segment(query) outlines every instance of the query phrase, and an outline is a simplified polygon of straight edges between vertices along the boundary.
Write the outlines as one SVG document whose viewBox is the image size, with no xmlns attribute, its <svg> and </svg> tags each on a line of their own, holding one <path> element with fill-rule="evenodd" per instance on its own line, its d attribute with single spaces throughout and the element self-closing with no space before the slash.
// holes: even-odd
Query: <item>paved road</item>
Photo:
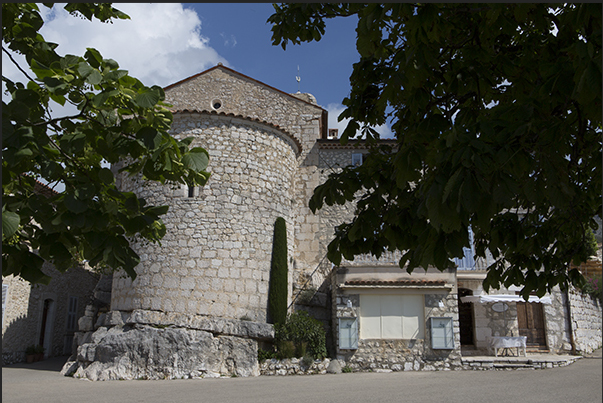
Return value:
<svg viewBox="0 0 603 403">
<path fill-rule="evenodd" d="M 600 403 L 602 399 L 602 372 L 601 349 L 591 356 L 581 359 L 569 366 L 543 370 L 465 371 L 429 372 L 363 373 L 274 377 L 152 381 L 117 381 L 95 382 L 64 377 L 59 374 L 60 360 L 52 359 L 32 364 L 20 364 L 2 368 L 2 403 L 29 402 L 53 403 L 58 402 L 81 403 L 121 402 L 168 403 L 174 402 L 217 403 L 246 402 L 326 403 L 335 402 L 392 402 L 503 403 L 553 403 L 557 402 L 580 403 Z"/>
</svg>

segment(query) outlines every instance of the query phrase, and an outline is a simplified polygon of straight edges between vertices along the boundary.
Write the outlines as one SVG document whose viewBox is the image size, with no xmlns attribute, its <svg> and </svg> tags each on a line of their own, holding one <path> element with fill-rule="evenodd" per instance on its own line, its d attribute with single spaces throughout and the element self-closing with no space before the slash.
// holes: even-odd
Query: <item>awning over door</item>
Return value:
<svg viewBox="0 0 603 403">
<path fill-rule="evenodd" d="M 512 295 L 500 294 L 498 295 L 489 295 L 469 296 L 461 297 L 461 302 L 484 303 L 507 302 L 526 302 L 522 296 L 516 295 Z M 529 296 L 528 302 L 533 303 L 552 304 L 551 298 L 549 296 L 540 298 L 536 296 Z"/>
</svg>

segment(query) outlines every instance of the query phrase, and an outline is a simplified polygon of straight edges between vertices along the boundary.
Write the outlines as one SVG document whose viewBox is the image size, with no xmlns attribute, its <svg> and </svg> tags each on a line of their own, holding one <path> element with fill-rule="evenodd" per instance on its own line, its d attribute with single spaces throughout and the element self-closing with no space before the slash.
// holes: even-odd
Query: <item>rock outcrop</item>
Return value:
<svg viewBox="0 0 603 403">
<path fill-rule="evenodd" d="M 270 324 L 205 317 L 193 317 L 186 315 L 168 314 L 138 310 L 130 313 L 113 311 L 100 315 L 95 326 L 97 330 L 78 334 L 77 354 L 71 357 L 60 372 L 64 375 L 93 380 L 169 379 L 180 379 L 231 376 L 258 376 L 260 372 L 257 358 L 258 340 L 269 340 L 275 334 Z"/>
</svg>

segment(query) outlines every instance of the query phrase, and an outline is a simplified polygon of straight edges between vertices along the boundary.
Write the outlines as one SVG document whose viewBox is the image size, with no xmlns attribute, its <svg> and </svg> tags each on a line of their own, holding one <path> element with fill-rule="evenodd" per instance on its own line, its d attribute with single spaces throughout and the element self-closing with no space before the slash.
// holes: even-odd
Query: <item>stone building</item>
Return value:
<svg viewBox="0 0 603 403">
<path fill-rule="evenodd" d="M 44 263 L 41 271 L 52 278 L 48 285 L 33 285 L 19 277 L 11 275 L 2 277 L 2 366 L 25 361 L 27 347 L 39 345 L 45 348 L 44 357 L 51 357 L 72 354 L 74 334 L 78 329 L 78 318 L 85 315 L 85 305 L 94 302 L 94 291 L 99 282 L 99 275 L 93 272 L 85 265 L 76 266 L 63 273 L 58 272 L 50 263 Z M 33 190 L 40 195 L 48 197 L 56 193 L 51 189 L 37 181 Z"/>
<path fill-rule="evenodd" d="M 85 315 L 85 307 L 92 301 L 93 291 L 99 280 L 99 276 L 83 266 L 74 267 L 61 274 L 51 265 L 45 262 L 42 271 L 53 278 L 48 285 L 33 285 L 19 277 L 7 276 L 2 278 L 3 303 L 2 328 L 2 365 L 25 361 L 25 350 L 31 345 L 42 345 L 45 349 L 45 358 L 71 354 L 74 334 L 78 329 L 78 319 Z"/>
<path fill-rule="evenodd" d="M 267 301 L 274 221 L 281 216 L 287 223 L 290 309 L 307 309 L 324 323 L 329 335 L 330 354 L 360 369 L 379 368 L 399 370 L 446 369 L 458 365 L 462 352 L 458 295 L 459 278 L 455 267 L 446 272 L 430 270 L 410 275 L 398 268 L 396 254 L 377 260 L 359 258 L 335 268 L 326 260 L 326 249 L 335 227 L 353 212 L 351 206 L 324 208 L 314 215 L 307 206 L 315 187 L 325 181 L 331 170 L 361 162 L 366 151 L 358 141 L 342 146 L 327 125 L 327 113 L 310 94 L 288 94 L 220 65 L 164 88 L 174 116 L 172 133 L 176 138 L 194 137 L 192 145 L 208 149 L 212 176 L 205 187 L 163 186 L 136 178 L 119 177 L 121 189 L 133 191 L 154 204 L 171 206 L 164 219 L 168 232 L 160 244 L 134 244 L 141 258 L 135 282 L 124 275 L 114 275 L 110 311 L 99 314 L 90 309 L 76 337 L 77 352 L 64 368 L 64 373 L 95 380 L 120 379 L 194 378 L 230 375 L 247 376 L 260 374 L 256 355 L 259 343 L 273 339 L 274 329 L 267 322 Z"/>
</svg>

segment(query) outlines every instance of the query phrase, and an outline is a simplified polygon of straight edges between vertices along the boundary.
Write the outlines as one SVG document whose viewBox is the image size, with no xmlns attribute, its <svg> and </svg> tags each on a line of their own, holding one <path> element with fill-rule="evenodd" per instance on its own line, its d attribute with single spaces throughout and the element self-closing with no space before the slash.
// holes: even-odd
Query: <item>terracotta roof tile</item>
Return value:
<svg viewBox="0 0 603 403">
<path fill-rule="evenodd" d="M 320 139 L 316 141 L 319 149 L 367 149 L 367 145 L 366 141 L 362 140 L 350 140 L 347 144 L 343 145 L 339 142 L 339 139 Z M 397 142 L 396 140 L 388 139 L 383 139 L 378 142 L 379 145 L 386 145 L 395 146 Z"/>
<path fill-rule="evenodd" d="M 44 196 L 48 198 L 56 195 L 59 194 L 59 193 L 37 180 L 36 181 L 34 187 L 34 192 Z"/>
<path fill-rule="evenodd" d="M 345 282 L 345 285 L 351 285 L 374 286 L 442 286 L 446 284 L 446 282 L 442 280 L 350 280 Z"/>
</svg>

